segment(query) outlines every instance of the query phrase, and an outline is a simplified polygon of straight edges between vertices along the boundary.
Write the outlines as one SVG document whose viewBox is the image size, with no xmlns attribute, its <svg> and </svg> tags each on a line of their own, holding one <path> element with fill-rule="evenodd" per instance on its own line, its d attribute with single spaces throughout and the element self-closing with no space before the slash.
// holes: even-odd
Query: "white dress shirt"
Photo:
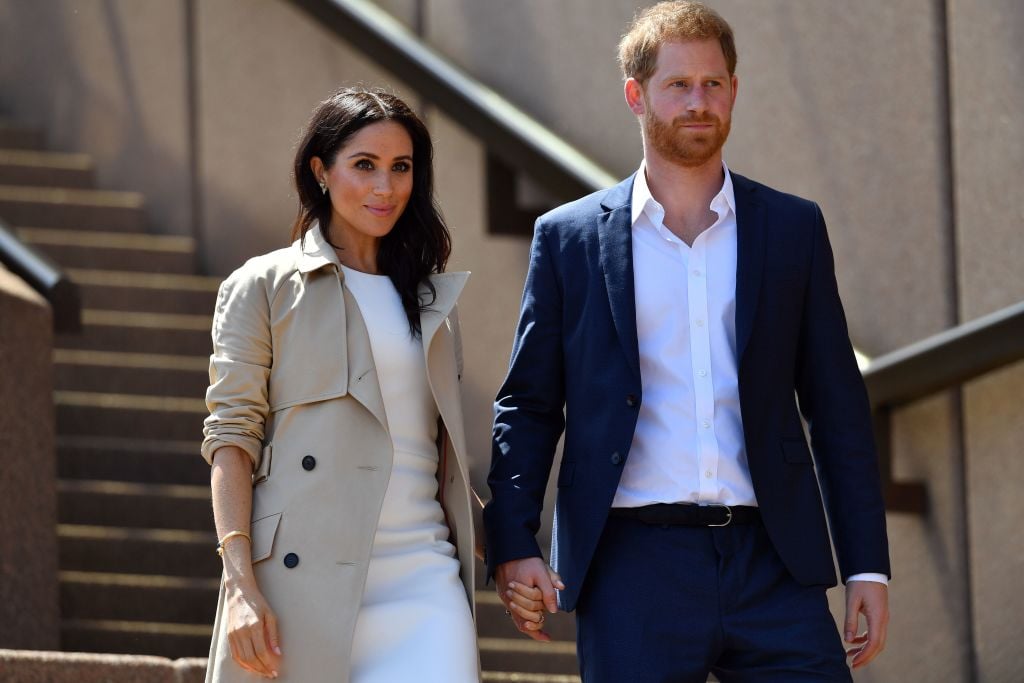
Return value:
<svg viewBox="0 0 1024 683">
<path fill-rule="evenodd" d="M 631 447 L 612 507 L 637 507 L 658 502 L 757 506 L 747 461 L 739 396 L 735 325 L 737 249 L 736 204 L 730 172 L 723 162 L 724 183 L 709 205 L 718 218 L 688 246 L 664 225 L 664 207 L 652 197 L 646 178 L 646 166 L 642 162 L 632 189 L 632 248 L 637 332 L 643 397 Z M 887 582 L 881 574 L 858 574 L 847 579 Z"/>
</svg>

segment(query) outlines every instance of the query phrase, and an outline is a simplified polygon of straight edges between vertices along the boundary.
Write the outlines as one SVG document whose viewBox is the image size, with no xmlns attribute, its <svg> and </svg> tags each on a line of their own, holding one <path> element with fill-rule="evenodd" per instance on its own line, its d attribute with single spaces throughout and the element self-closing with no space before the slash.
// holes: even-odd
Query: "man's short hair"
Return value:
<svg viewBox="0 0 1024 683">
<path fill-rule="evenodd" d="M 643 83 L 654 73 L 660 45 L 674 40 L 680 42 L 718 39 L 725 57 L 730 75 L 735 73 L 737 58 L 733 32 L 729 24 L 714 10 L 699 2 L 684 0 L 669 0 L 652 6 L 639 12 L 619 44 L 619 63 L 625 78 L 633 78 Z"/>
</svg>

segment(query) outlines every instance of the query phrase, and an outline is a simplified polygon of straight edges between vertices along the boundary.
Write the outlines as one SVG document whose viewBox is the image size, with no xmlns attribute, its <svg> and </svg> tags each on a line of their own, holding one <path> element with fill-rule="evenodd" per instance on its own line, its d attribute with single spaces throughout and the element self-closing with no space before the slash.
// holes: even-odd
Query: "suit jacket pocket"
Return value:
<svg viewBox="0 0 1024 683">
<path fill-rule="evenodd" d="M 783 455 L 785 462 L 793 464 L 809 464 L 813 463 L 810 451 L 806 442 L 804 439 L 783 439 L 781 443 Z"/>
<path fill-rule="evenodd" d="M 275 513 L 252 521 L 250 532 L 252 539 L 252 563 L 254 564 L 271 556 L 274 542 L 282 513 Z"/>
<path fill-rule="evenodd" d="M 557 484 L 560 487 L 566 487 L 571 486 L 573 482 L 576 463 L 571 461 L 563 461 L 560 466 Z"/>
</svg>

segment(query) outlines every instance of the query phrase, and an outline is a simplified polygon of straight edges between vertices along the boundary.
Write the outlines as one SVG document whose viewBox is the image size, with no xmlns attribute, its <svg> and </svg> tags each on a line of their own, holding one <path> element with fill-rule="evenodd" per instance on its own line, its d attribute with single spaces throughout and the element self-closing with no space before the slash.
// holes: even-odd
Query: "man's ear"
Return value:
<svg viewBox="0 0 1024 683">
<path fill-rule="evenodd" d="M 632 112 L 638 116 L 643 116 L 645 112 L 645 103 L 643 95 L 643 87 L 641 83 L 634 78 L 631 77 L 626 80 L 624 87 L 624 93 L 627 104 Z"/>
</svg>

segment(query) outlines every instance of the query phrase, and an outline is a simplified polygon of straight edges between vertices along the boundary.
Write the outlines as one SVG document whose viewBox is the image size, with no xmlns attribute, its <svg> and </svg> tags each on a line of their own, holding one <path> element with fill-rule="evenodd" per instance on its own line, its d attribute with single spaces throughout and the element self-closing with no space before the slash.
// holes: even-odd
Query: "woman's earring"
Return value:
<svg viewBox="0 0 1024 683">
<path fill-rule="evenodd" d="M 321 179 L 319 182 L 319 186 L 322 192 L 322 194 L 326 194 L 328 189 L 327 184 Z"/>
</svg>

